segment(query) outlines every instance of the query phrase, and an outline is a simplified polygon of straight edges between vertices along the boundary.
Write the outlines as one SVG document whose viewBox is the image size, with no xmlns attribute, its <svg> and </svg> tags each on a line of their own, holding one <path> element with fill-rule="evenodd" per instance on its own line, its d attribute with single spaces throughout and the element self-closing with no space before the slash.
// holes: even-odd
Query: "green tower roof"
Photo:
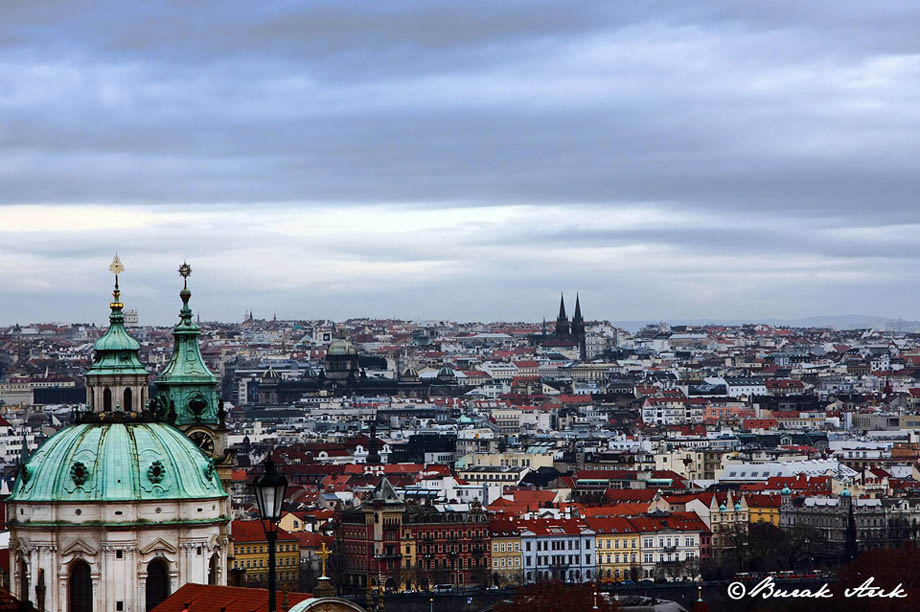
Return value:
<svg viewBox="0 0 920 612">
<path fill-rule="evenodd" d="M 191 292 L 187 286 L 187 278 L 192 269 L 185 263 L 180 268 L 180 272 L 185 280 L 184 286 L 180 293 L 183 305 L 180 311 L 180 321 L 173 330 L 174 341 L 174 349 L 171 360 L 158 378 L 158 383 L 175 384 L 187 383 L 192 384 L 215 384 L 217 380 L 215 375 L 209 370 L 199 350 L 198 339 L 200 332 L 200 328 L 193 320 L 193 313 L 189 306 Z"/>
<path fill-rule="evenodd" d="M 124 326 L 123 305 L 120 300 L 120 291 L 116 274 L 113 295 L 113 300 L 110 304 L 110 326 L 104 335 L 94 344 L 95 356 L 93 364 L 87 372 L 87 376 L 115 374 L 135 374 L 144 375 L 149 374 L 137 355 L 141 345 L 129 334 Z"/>
<path fill-rule="evenodd" d="M 183 305 L 180 311 L 180 321 L 173 330 L 174 346 L 171 359 L 156 381 L 159 401 L 165 401 L 175 407 L 176 418 L 175 424 L 181 426 L 195 423 L 222 424 L 217 387 L 217 378 L 208 368 L 201 354 L 198 342 L 200 328 L 193 320 L 192 311 L 189 306 L 191 292 L 188 288 L 187 279 L 191 272 L 191 268 L 186 262 L 178 269 L 185 282 L 180 294 Z"/>
<path fill-rule="evenodd" d="M 17 480 L 9 502 L 100 502 L 205 499 L 220 498 L 225 496 L 220 480 L 211 462 L 187 436 L 167 423 L 85 423 L 64 428 L 42 444 L 31 457 Z"/>
</svg>

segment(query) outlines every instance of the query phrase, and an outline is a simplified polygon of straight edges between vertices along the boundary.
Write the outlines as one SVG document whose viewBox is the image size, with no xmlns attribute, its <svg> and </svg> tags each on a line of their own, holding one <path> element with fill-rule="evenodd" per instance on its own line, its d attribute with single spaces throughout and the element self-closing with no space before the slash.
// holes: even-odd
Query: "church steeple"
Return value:
<svg viewBox="0 0 920 612">
<path fill-rule="evenodd" d="M 571 327 L 571 334 L 577 339 L 579 348 L 579 357 L 581 361 L 587 361 L 585 327 L 584 320 L 581 312 L 580 301 L 580 297 L 576 293 L 576 304 Z"/>
<path fill-rule="evenodd" d="M 121 300 L 121 293 L 119 285 L 119 274 L 125 270 L 117 254 L 108 270 L 116 276 L 110 309 L 110 326 L 103 336 L 97 340 L 94 346 L 95 354 L 93 364 L 86 373 L 87 400 L 93 412 L 123 411 L 128 412 L 141 412 L 145 408 L 147 401 L 147 384 L 149 373 L 141 362 L 139 356 L 140 345 L 127 331 L 124 325 L 124 305 Z"/>
<path fill-rule="evenodd" d="M 570 325 L 565 310 L 564 295 L 560 295 L 560 304 L 559 313 L 557 317 L 555 334 L 558 336 L 568 336 L 570 333 Z"/>
<path fill-rule="evenodd" d="M 201 354 L 198 342 L 200 328 L 193 320 L 193 314 L 189 304 L 191 293 L 188 287 L 187 280 L 193 270 L 185 261 L 179 268 L 179 273 L 183 280 L 183 287 L 179 294 L 183 304 L 179 313 L 180 321 L 173 330 L 174 348 L 170 362 L 157 379 L 156 384 L 161 400 L 167 402 L 170 412 L 175 411 L 175 425 L 179 426 L 193 424 L 217 424 L 219 420 L 218 413 L 217 378 L 208 368 Z"/>
</svg>

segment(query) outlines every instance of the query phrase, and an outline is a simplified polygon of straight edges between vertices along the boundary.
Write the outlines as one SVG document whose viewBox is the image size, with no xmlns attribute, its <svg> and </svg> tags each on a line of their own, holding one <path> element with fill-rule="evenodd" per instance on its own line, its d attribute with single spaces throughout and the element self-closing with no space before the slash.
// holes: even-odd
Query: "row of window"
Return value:
<svg viewBox="0 0 920 612">
<path fill-rule="evenodd" d="M 468 568 L 488 566 L 488 560 L 467 558 L 465 564 L 463 559 L 447 559 L 441 560 L 437 559 L 424 561 L 426 560 L 417 561 L 417 567 L 421 569 L 464 569 L 464 565 Z M 405 559 L 405 568 L 411 568 L 411 560 Z"/>
<path fill-rule="evenodd" d="M 543 551 L 550 550 L 550 543 L 552 550 L 566 550 L 566 540 L 553 540 L 549 542 L 542 540 L 537 540 L 537 551 Z M 567 540 L 568 544 L 568 550 L 580 550 L 580 540 L 577 539 L 573 540 Z M 525 549 L 528 553 L 531 551 L 531 541 L 525 541 Z M 585 550 L 591 549 L 591 540 L 585 540 Z"/>
<path fill-rule="evenodd" d="M 585 554 L 583 563 L 579 563 L 579 555 L 550 555 L 546 556 L 538 555 L 536 559 L 538 566 L 547 565 L 561 565 L 567 563 L 570 565 L 590 565 L 592 562 L 590 554 Z M 529 566 L 533 565 L 533 557 L 529 556 L 528 555 L 526 564 Z"/>
<path fill-rule="evenodd" d="M 606 548 L 609 549 L 613 548 L 617 549 L 621 547 L 621 540 L 613 539 L 615 540 L 607 539 L 605 540 L 599 540 L 600 544 L 599 548 L 604 548 L 604 542 L 606 542 Z M 636 549 L 637 539 L 630 539 L 632 540 L 622 539 L 622 548 L 626 549 L 630 547 L 628 542 L 632 542 L 631 547 Z"/>
<path fill-rule="evenodd" d="M 458 530 L 430 531 L 420 532 L 417 534 L 417 538 L 422 539 L 445 539 L 450 538 L 454 539 L 458 538 L 485 537 L 486 533 L 485 530 L 480 530 Z M 405 533 L 407 538 L 411 537 L 411 533 Z"/>
<path fill-rule="evenodd" d="M 658 547 L 680 546 L 680 539 L 679 535 L 674 537 L 658 537 Z M 694 536 L 684 536 L 684 546 L 691 547 L 696 546 L 696 541 Z M 654 539 L 649 537 L 644 539 L 643 544 L 643 548 L 650 548 L 654 547 Z"/>
<path fill-rule="evenodd" d="M 235 550 L 236 554 L 250 554 L 267 553 L 268 551 L 267 545 L 261 545 L 257 546 L 235 546 Z M 276 545 L 276 550 L 279 552 L 293 552 L 298 549 L 298 544 L 289 543 L 281 543 Z"/>
<path fill-rule="evenodd" d="M 249 559 L 245 560 L 234 560 L 234 568 L 246 568 L 267 567 L 267 560 L 263 559 Z M 280 566 L 298 565 L 298 560 L 292 557 L 281 557 L 277 559 L 277 564 Z"/>
<path fill-rule="evenodd" d="M 279 580 L 283 582 L 291 582 L 299 579 L 298 573 L 292 572 L 278 572 L 276 575 Z M 267 580 L 267 573 L 255 573 L 253 574 L 247 574 L 246 577 L 247 582 L 255 582 L 260 583 Z"/>
<path fill-rule="evenodd" d="M 619 552 L 614 554 L 606 554 L 606 564 L 615 563 L 621 563 L 621 556 Z M 622 553 L 622 563 L 633 562 L 637 562 L 637 553 Z M 603 556 L 599 556 L 599 559 L 603 560 Z"/>
<path fill-rule="evenodd" d="M 420 546 L 418 550 L 419 554 L 434 553 L 442 553 L 447 552 L 456 554 L 459 550 L 457 545 L 450 546 L 441 544 L 436 545 L 426 545 Z M 475 551 L 475 548 L 473 544 L 462 543 L 459 546 L 460 551 L 465 552 Z M 406 545 L 406 555 L 411 555 L 411 550 L 409 545 Z M 487 549 L 481 546 L 477 552 L 487 552 Z"/>
</svg>

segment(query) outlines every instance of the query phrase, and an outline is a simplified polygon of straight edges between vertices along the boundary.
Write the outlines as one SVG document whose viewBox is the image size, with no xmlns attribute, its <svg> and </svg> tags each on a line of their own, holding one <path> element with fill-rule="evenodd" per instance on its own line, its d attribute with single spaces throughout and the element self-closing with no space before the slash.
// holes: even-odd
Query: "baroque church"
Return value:
<svg viewBox="0 0 920 612">
<path fill-rule="evenodd" d="M 16 597 L 49 612 L 147 612 L 187 583 L 226 585 L 230 506 L 227 492 L 234 457 L 227 451 L 227 431 L 215 375 L 206 367 L 198 346 L 199 329 L 192 319 L 188 278 L 192 268 L 183 263 L 180 320 L 173 331 L 174 349 L 171 360 L 156 382 L 156 395 L 148 398 L 149 373 L 139 358 L 140 344 L 127 332 L 117 275 L 124 270 L 117 256 L 110 269 L 116 275 L 108 329 L 94 346 L 94 362 L 86 374 L 88 410 L 74 414 L 74 424 L 60 430 L 30 456 L 25 455 L 7 508 L 10 533 L 11 589 Z"/>
</svg>

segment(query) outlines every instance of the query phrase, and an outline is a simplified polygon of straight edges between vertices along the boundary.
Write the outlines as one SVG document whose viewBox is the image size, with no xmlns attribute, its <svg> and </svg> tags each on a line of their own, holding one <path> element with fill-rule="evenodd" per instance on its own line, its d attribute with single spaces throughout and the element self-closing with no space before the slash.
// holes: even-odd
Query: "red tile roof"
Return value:
<svg viewBox="0 0 920 612">
<path fill-rule="evenodd" d="M 241 520 L 235 520 L 231 522 L 231 535 L 235 543 L 250 542 L 265 542 L 266 538 L 262 521 L 256 520 L 245 521 Z M 278 540 L 297 540 L 296 536 L 280 528 L 278 530 Z"/>
<path fill-rule="evenodd" d="M 267 612 L 268 589 L 206 585 L 190 583 L 184 585 L 164 601 L 154 608 L 154 612 L 216 612 L 220 610 L 227 612 Z M 290 606 L 313 597 L 310 593 L 288 593 L 287 598 Z M 280 609 L 284 597 L 283 593 L 277 593 L 277 604 Z"/>
</svg>

